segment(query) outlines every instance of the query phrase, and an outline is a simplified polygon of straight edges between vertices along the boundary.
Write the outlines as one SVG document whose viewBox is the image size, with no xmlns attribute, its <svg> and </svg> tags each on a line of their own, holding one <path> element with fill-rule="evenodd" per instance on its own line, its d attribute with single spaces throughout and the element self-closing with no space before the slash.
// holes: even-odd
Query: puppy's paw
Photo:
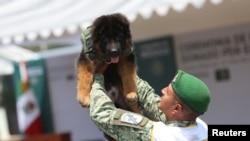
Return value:
<svg viewBox="0 0 250 141">
<path fill-rule="evenodd" d="M 126 97 L 126 102 L 131 103 L 132 103 L 136 104 L 137 102 L 137 94 L 135 92 L 131 92 L 127 94 Z"/>
<path fill-rule="evenodd" d="M 140 114 L 142 114 L 142 112 L 138 105 L 137 104 L 137 97 L 136 93 L 132 92 L 127 95 L 126 96 L 126 101 L 127 103 L 130 107 L 133 112 Z"/>
<path fill-rule="evenodd" d="M 90 100 L 89 97 L 77 96 L 77 100 L 80 104 L 82 107 L 87 108 L 88 108 L 90 104 Z"/>
</svg>

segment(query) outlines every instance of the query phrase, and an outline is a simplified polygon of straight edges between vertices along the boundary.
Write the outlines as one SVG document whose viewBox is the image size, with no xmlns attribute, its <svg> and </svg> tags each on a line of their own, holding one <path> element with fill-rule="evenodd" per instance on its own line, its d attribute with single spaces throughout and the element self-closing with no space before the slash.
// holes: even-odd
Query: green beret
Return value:
<svg viewBox="0 0 250 141">
<path fill-rule="evenodd" d="M 174 90 L 177 96 L 186 104 L 192 109 L 197 112 L 199 113 L 203 113 L 206 112 L 210 102 L 210 92 L 206 84 L 202 81 L 196 77 L 185 72 L 181 70 L 178 70 L 176 75 L 172 81 L 171 83 Z"/>
</svg>

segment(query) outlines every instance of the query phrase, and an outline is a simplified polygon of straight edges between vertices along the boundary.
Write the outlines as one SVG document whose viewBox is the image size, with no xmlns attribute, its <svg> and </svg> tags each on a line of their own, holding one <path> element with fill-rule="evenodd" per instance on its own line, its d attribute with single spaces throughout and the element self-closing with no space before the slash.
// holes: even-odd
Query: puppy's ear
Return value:
<svg viewBox="0 0 250 141">
<path fill-rule="evenodd" d="M 116 13 L 112 15 L 113 18 L 116 23 L 120 23 L 115 25 L 118 26 L 123 33 L 125 33 L 125 37 L 130 38 L 131 38 L 130 26 L 130 22 L 128 20 L 126 16 L 120 13 Z"/>
<path fill-rule="evenodd" d="M 125 25 L 129 27 L 130 24 L 128 20 L 124 15 L 120 13 L 117 13 L 112 15 L 117 18 Z"/>
</svg>

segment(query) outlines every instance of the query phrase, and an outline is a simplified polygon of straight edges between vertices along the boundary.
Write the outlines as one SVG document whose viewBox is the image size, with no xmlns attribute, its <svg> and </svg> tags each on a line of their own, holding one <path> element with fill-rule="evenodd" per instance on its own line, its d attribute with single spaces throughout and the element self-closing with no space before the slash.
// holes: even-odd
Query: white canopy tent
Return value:
<svg viewBox="0 0 250 141">
<path fill-rule="evenodd" d="M 91 24 L 94 19 L 103 14 L 108 14 L 116 12 L 120 12 L 126 15 L 132 24 L 133 30 L 136 36 L 140 34 L 136 30 L 145 30 L 152 29 L 157 27 L 153 25 L 144 28 L 143 21 L 148 21 L 155 17 L 159 20 L 159 17 L 166 21 L 173 20 L 167 16 L 165 16 L 174 11 L 176 16 L 180 13 L 186 13 L 183 11 L 188 11 L 187 9 L 191 7 L 197 10 L 207 6 L 211 7 L 212 6 L 221 4 L 224 0 L 114 0 L 44 0 L 0 0 L 0 43 L 3 45 L 14 43 L 20 44 L 24 42 L 33 42 L 37 40 L 42 40 L 44 39 L 68 37 L 77 34 L 82 30 Z M 160 27 L 163 28 L 169 25 L 160 26 Z M 133 23 L 137 23 L 134 27 Z M 137 38 L 144 38 L 142 37 L 134 37 Z M 153 22 L 158 22 L 154 20 Z"/>
<path fill-rule="evenodd" d="M 161 36 L 186 33 L 199 30 L 203 30 L 232 25 L 244 23 L 250 23 L 249 12 L 250 0 L 164 0 L 117 0 L 113 1 L 109 0 L 49 0 L 0 0 L 0 47 L 7 47 L 15 44 L 21 47 L 32 46 L 38 46 L 54 44 L 63 45 L 79 45 L 80 43 L 79 37 L 82 30 L 91 24 L 94 19 L 101 15 L 117 12 L 121 12 L 127 16 L 131 23 L 131 29 L 134 41 L 144 40 Z M 62 51 L 59 53 L 67 53 L 72 52 L 72 48 L 66 51 Z M 54 52 L 50 52 L 50 56 L 58 54 L 58 52 Z M 75 51 L 78 51 L 82 48 L 76 47 Z"/>
<path fill-rule="evenodd" d="M 133 37 L 135 41 L 148 39 L 167 35 L 178 34 L 200 30 L 203 30 L 232 25 L 243 23 L 250 23 L 249 12 L 250 14 L 250 0 L 135 0 L 103 0 L 21 0 L 0 0 L 0 47 L 7 47 L 15 44 L 21 47 L 34 46 L 47 46 L 51 44 L 66 45 L 77 45 L 81 43 L 79 39 L 81 31 L 92 23 L 94 19 L 101 15 L 117 12 L 121 12 L 127 16 L 131 23 L 131 29 Z M 59 53 L 51 52 L 52 56 Z"/>
</svg>

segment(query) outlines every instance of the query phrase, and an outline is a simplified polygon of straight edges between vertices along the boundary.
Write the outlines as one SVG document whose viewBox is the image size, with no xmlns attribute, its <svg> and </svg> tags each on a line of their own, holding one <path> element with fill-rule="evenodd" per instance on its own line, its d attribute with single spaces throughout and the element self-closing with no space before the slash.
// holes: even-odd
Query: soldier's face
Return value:
<svg viewBox="0 0 250 141">
<path fill-rule="evenodd" d="M 162 94 L 161 100 L 159 104 L 159 107 L 167 117 L 168 119 L 171 116 L 172 112 L 174 109 L 176 103 L 175 94 L 174 92 L 171 84 L 170 84 L 166 87 L 165 87 L 161 90 Z"/>
<path fill-rule="evenodd" d="M 169 84 L 169 85 L 161 90 L 162 94 L 161 100 L 159 104 L 159 108 L 165 115 L 168 121 L 169 120 L 174 120 L 179 119 L 181 114 L 182 114 L 182 106 L 177 98 L 175 93 L 171 84 Z"/>
</svg>

